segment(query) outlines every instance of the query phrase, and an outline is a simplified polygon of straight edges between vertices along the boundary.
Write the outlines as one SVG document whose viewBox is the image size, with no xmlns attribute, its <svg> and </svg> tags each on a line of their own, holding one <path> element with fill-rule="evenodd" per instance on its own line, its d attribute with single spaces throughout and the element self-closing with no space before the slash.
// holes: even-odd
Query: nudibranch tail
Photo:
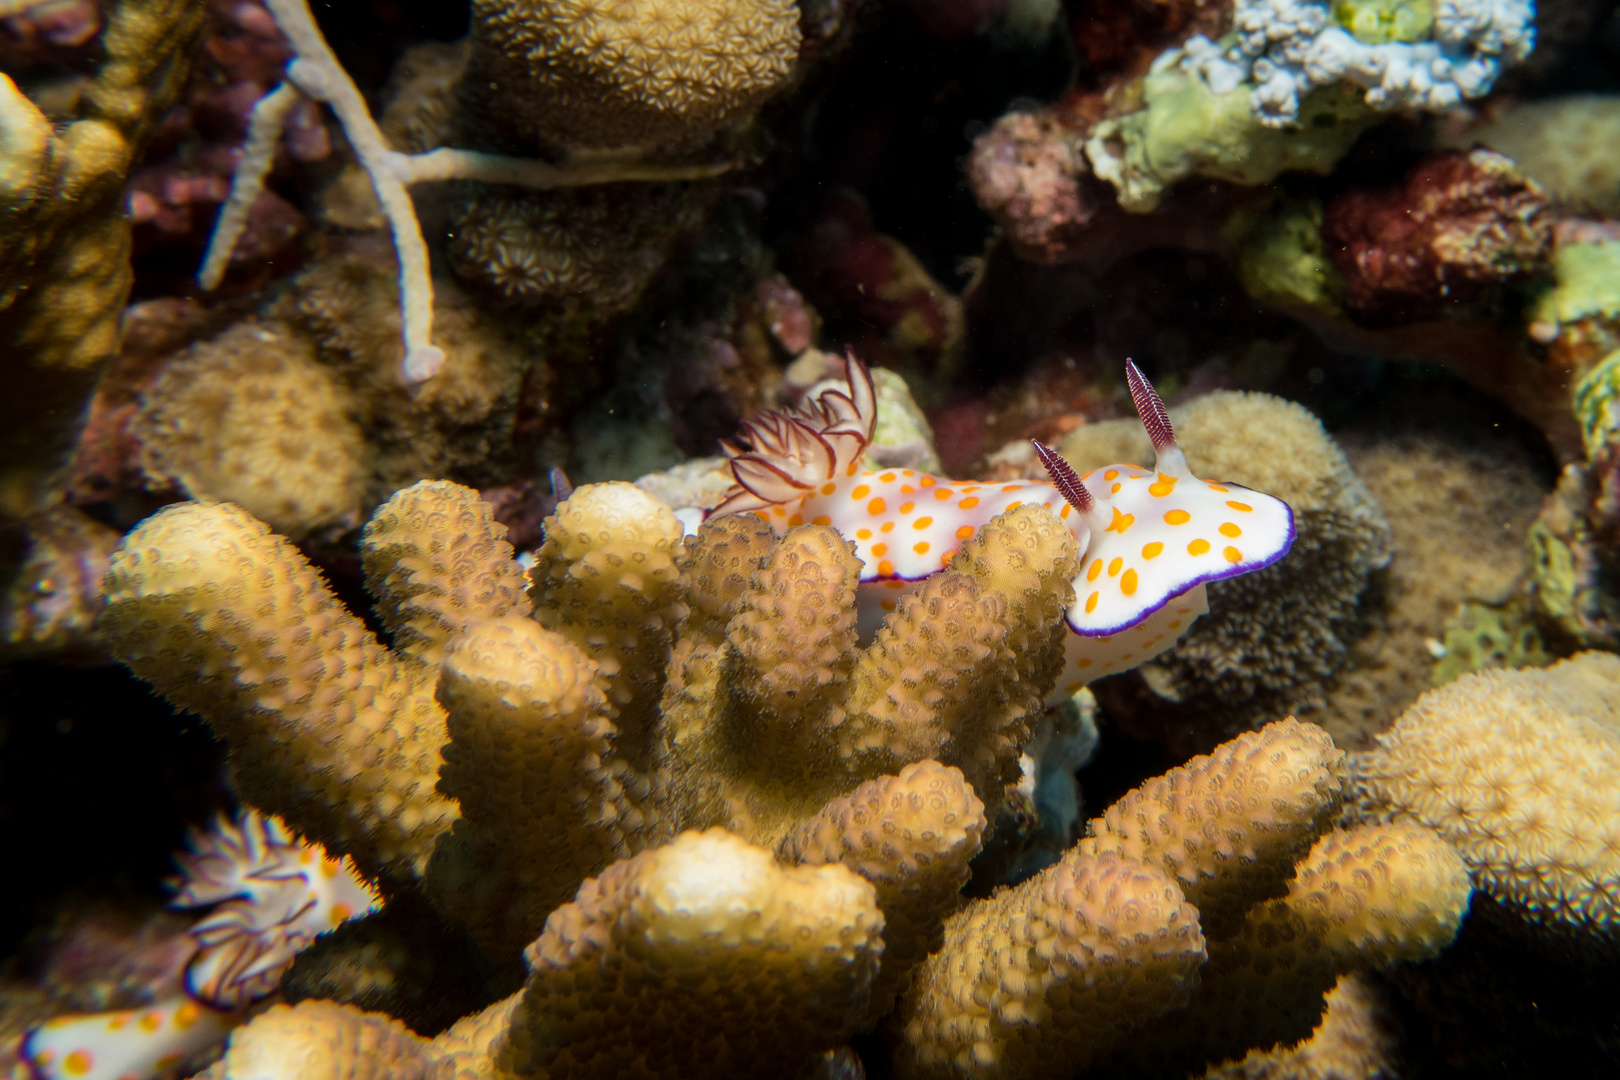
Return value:
<svg viewBox="0 0 1620 1080">
<path fill-rule="evenodd" d="M 28 1031 L 21 1043 L 18 1054 L 37 1080 L 127 1080 L 131 1077 L 149 1077 L 188 1061 L 219 1043 L 246 1015 L 219 1012 L 181 996 L 139 1009 L 64 1017 L 47 1021 Z"/>
</svg>

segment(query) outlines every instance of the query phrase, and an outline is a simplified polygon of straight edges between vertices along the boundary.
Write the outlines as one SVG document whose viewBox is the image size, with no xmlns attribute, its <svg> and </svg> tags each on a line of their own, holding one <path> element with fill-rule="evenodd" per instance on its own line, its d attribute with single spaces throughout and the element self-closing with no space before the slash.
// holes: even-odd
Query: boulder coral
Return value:
<svg viewBox="0 0 1620 1080">
<path fill-rule="evenodd" d="M 474 0 L 471 86 L 490 86 L 495 119 L 528 142 L 554 150 L 645 148 L 704 141 L 720 124 L 746 117 L 763 99 L 787 80 L 798 57 L 800 38 L 798 8 L 788 0 L 634 0 L 628 3 L 584 0 L 544 3 L 533 0 Z"/>
<path fill-rule="evenodd" d="M 1354 771 L 1375 813 L 1435 829 L 1460 851 L 1482 890 L 1531 926 L 1564 938 L 1613 943 L 1620 910 L 1620 714 L 1616 707 L 1620 659 L 1610 653 L 1588 652 L 1546 668 L 1469 674 L 1420 698 L 1370 752 L 1357 757 Z"/>
<path fill-rule="evenodd" d="M 143 471 L 153 483 L 178 487 L 193 497 L 224 499 L 237 504 L 292 539 L 301 539 L 314 530 L 357 526 L 367 459 L 364 436 L 352 418 L 356 403 L 328 369 L 317 363 L 308 344 L 277 328 L 244 321 L 212 341 L 191 346 L 165 368 L 146 392 L 132 428 L 141 445 Z"/>
</svg>

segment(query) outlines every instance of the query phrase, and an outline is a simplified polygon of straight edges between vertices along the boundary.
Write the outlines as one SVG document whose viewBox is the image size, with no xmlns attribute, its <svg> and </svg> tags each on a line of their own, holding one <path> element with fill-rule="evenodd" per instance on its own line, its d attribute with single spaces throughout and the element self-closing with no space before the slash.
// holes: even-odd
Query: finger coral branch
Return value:
<svg viewBox="0 0 1620 1080">
<path fill-rule="evenodd" d="M 434 854 L 428 880 L 443 909 L 465 925 L 493 956 L 514 955 L 541 930 L 547 914 L 570 896 L 580 881 L 665 835 L 648 789 L 613 767 L 615 730 L 594 663 L 565 639 L 525 617 L 514 615 L 479 623 L 457 641 L 444 662 L 437 695 L 447 712 L 450 735 L 438 789 L 459 802 L 463 816 Z"/>
<path fill-rule="evenodd" d="M 1298 859 L 1308 850 L 1339 805 L 1344 756 L 1321 728 L 1289 719 L 1240 736 L 1132 790 L 1091 825 L 1091 834 L 1080 846 L 1095 853 L 1110 851 L 1156 865 L 1172 875 L 1199 911 L 1201 926 L 1213 937 L 1225 936 L 1240 924 L 1244 911 L 1257 901 L 1281 895 Z"/>
<path fill-rule="evenodd" d="M 229 745 L 237 786 L 251 804 L 284 817 L 295 829 L 355 858 L 367 873 L 423 866 L 438 834 L 449 826 L 455 806 L 431 790 L 439 746 L 445 741 L 443 712 L 433 700 L 430 673 L 390 654 L 340 603 L 312 565 L 289 543 L 231 504 L 179 504 L 148 519 L 127 537 L 108 570 L 104 626 L 115 654 L 177 704 L 206 717 Z"/>
<path fill-rule="evenodd" d="M 818 1053 L 842 1043 L 859 1023 L 881 953 L 883 921 L 871 885 L 841 865 L 784 868 L 768 853 L 721 829 L 684 833 L 669 844 L 621 862 L 582 885 L 575 899 L 552 914 L 544 932 L 525 953 L 531 972 L 506 1039 L 496 1044 L 496 1069 L 523 1077 L 570 1075 L 579 1077 L 798 1075 L 809 1070 Z"/>
<path fill-rule="evenodd" d="M 600 666 L 622 730 L 628 735 L 650 732 L 654 726 L 675 627 L 682 614 L 676 557 L 684 530 L 668 506 L 632 485 L 618 482 L 582 486 L 545 521 L 546 541 L 537 552 L 530 593 L 541 623 L 571 640 Z"/>
<path fill-rule="evenodd" d="M 110 6 L 100 46 L 104 59 L 84 85 L 76 117 L 57 129 L 5 75 L 0 75 L 0 292 L 7 298 L 0 312 L 0 349 L 7 355 L 10 392 L 0 410 L 0 515 L 13 521 L 46 502 L 80 430 L 89 398 L 106 362 L 118 352 L 121 316 L 131 287 L 131 224 L 123 202 L 124 182 L 161 115 L 176 101 L 189 73 L 206 15 L 202 0 L 123 0 Z"/>
<path fill-rule="evenodd" d="M 1328 833 L 1308 852 L 1285 896 L 1255 906 L 1235 936 L 1212 944 L 1200 991 L 1186 1010 L 1163 1019 L 1149 1052 L 1121 1052 L 1119 1071 L 1142 1075 L 1179 1074 L 1259 1048 L 1290 1044 L 1305 1038 L 1321 1019 L 1327 994 L 1342 973 L 1432 957 L 1453 940 L 1467 910 L 1471 889 L 1461 857 L 1434 832 L 1415 825 L 1375 825 Z"/>
<path fill-rule="evenodd" d="M 885 919 L 883 964 L 873 988 L 869 1014 L 874 1019 L 885 1014 L 909 984 L 912 969 L 942 942 L 944 919 L 959 905 L 959 891 L 970 875 L 969 862 L 979 851 L 986 822 L 983 807 L 959 770 L 929 760 L 906 765 L 897 775 L 878 778 L 833 801 L 783 839 L 777 850 L 784 861 L 804 865 L 843 864 L 873 884 Z"/>
<path fill-rule="evenodd" d="M 424 481 L 395 494 L 372 515 L 363 532 L 361 547 L 368 588 L 378 602 L 378 612 L 398 652 L 424 664 L 436 666 L 453 638 L 475 623 L 515 612 L 524 602 L 525 581 L 514 560 L 504 527 L 495 521 L 490 505 L 470 489 L 445 481 Z"/>
<path fill-rule="evenodd" d="M 902 1008 L 903 1037 L 898 1053 L 899 1074 L 908 1077 L 1036 1078 L 1073 1076 L 1127 1032 L 1188 1001 L 1206 952 L 1196 913 L 1169 876 L 1154 868 L 1111 853 L 1096 857 L 1072 855 L 1028 882 L 970 906 L 947 921 L 943 946 L 918 969 L 911 994 Z"/>
<path fill-rule="evenodd" d="M 754 755 L 764 767 L 786 775 L 818 766 L 816 759 L 831 751 L 824 732 L 839 722 L 848 677 L 856 657 L 855 595 L 861 568 L 851 545 L 834 530 L 823 526 L 800 526 L 774 545 L 726 632 L 729 646 L 723 674 L 734 699 L 750 718 L 745 737 L 760 743 Z"/>
</svg>

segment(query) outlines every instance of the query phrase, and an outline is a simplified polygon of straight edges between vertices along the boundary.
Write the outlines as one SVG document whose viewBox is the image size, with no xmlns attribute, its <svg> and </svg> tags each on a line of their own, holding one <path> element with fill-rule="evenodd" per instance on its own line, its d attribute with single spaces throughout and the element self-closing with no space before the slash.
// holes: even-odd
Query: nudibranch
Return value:
<svg viewBox="0 0 1620 1080">
<path fill-rule="evenodd" d="M 1126 360 L 1128 388 L 1157 453 L 1153 470 L 1125 464 L 1096 468 L 1080 476 L 1054 450 L 1034 444 L 1052 480 L 999 483 L 951 480 L 908 469 L 862 469 L 876 423 L 876 392 L 866 366 L 850 354 L 844 390 L 826 390 L 800 410 L 772 411 L 744 424 L 738 441 L 723 443 L 735 484 L 711 515 L 752 512 L 781 532 L 802 524 L 829 525 L 851 540 L 863 565 L 860 590 L 863 627 L 869 627 L 918 581 L 945 569 L 967 539 L 992 518 L 1024 503 L 1044 504 L 1066 524 L 1084 557 L 1074 584 L 1076 599 L 1068 611 L 1067 664 L 1050 701 L 1060 701 L 1094 679 L 1136 666 L 1169 648 L 1207 608 L 1205 584 L 1263 568 L 1284 557 L 1294 538 L 1293 512 L 1284 501 L 1239 485 L 1196 478 L 1176 440 L 1163 402 L 1133 362 Z"/>
<path fill-rule="evenodd" d="M 210 910 L 189 932 L 198 947 L 185 969 L 184 994 L 138 1009 L 55 1018 L 27 1031 L 20 1052 L 36 1080 L 145 1080 L 218 1044 L 245 1017 L 248 1007 L 272 993 L 299 950 L 350 918 L 378 910 L 380 897 L 346 859 L 334 859 L 319 845 L 295 838 L 280 820 L 249 809 L 234 822 L 221 817 L 210 832 L 193 832 L 190 851 L 177 857 L 180 874 L 172 883 L 175 907 Z"/>
</svg>

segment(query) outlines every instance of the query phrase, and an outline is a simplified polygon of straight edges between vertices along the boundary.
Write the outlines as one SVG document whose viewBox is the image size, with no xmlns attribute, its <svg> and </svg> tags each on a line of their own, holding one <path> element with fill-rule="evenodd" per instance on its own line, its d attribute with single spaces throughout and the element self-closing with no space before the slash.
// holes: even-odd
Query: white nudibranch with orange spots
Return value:
<svg viewBox="0 0 1620 1080">
<path fill-rule="evenodd" d="M 801 524 L 831 525 L 852 542 L 863 565 L 860 592 L 863 628 L 870 626 L 918 581 L 946 568 L 966 540 L 995 516 L 1025 503 L 1043 504 L 1064 520 L 1083 555 L 1068 619 L 1068 662 L 1051 700 L 1060 700 L 1094 679 L 1136 666 L 1169 648 L 1207 608 L 1205 584 L 1269 566 L 1285 555 L 1294 538 L 1293 512 L 1282 500 L 1233 484 L 1194 477 L 1176 441 L 1162 401 L 1135 365 L 1127 360 L 1129 390 L 1157 453 L 1154 470 L 1117 464 L 1078 475 L 1054 450 L 1035 444 L 1053 480 L 998 483 L 955 481 L 907 469 L 866 470 L 860 467 L 877 418 L 873 381 L 863 362 L 849 356 L 847 393 L 827 390 L 801 412 L 771 412 L 745 425 L 739 444 L 723 443 L 736 484 L 711 515 L 752 511 L 781 532 Z"/>
<path fill-rule="evenodd" d="M 221 817 L 212 831 L 193 833 L 190 851 L 177 857 L 180 873 L 173 882 L 175 907 L 212 909 L 189 931 L 198 946 L 185 971 L 185 994 L 139 1009 L 55 1018 L 28 1031 L 21 1045 L 22 1056 L 37 1080 L 144 1080 L 216 1045 L 243 1019 L 249 1006 L 272 993 L 297 953 L 320 936 L 353 917 L 377 911 L 382 900 L 346 858 L 334 859 L 319 845 L 296 838 L 279 819 L 247 809 L 233 822 Z"/>
</svg>

